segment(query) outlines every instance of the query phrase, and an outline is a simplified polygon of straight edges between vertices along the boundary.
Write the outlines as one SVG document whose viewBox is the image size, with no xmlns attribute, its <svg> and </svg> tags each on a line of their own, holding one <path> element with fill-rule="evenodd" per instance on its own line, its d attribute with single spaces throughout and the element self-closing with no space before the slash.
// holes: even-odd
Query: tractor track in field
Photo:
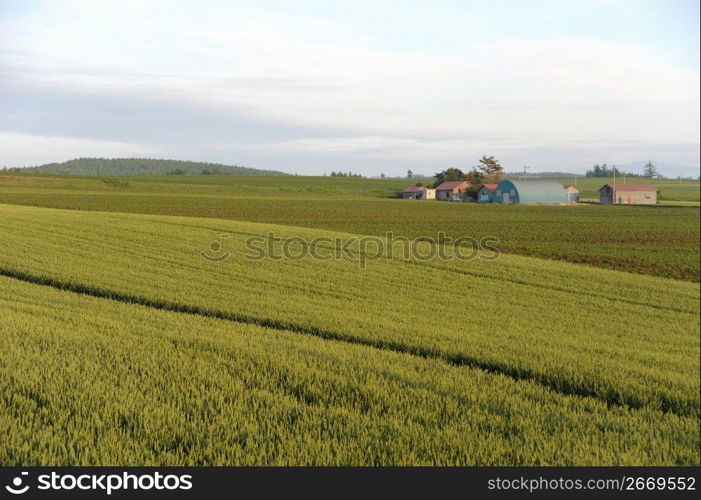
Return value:
<svg viewBox="0 0 701 500">
<path fill-rule="evenodd" d="M 589 384 L 564 379 L 542 373 L 523 367 L 518 367 L 465 355 L 451 355 L 432 349 L 410 346 L 388 341 L 363 339 L 336 331 L 239 313 L 216 310 L 203 307 L 144 297 L 79 283 L 69 282 L 46 276 L 35 275 L 22 271 L 0 267 L 0 276 L 38 285 L 88 296 L 148 307 L 155 309 L 260 326 L 272 329 L 315 336 L 324 339 L 365 346 L 447 363 L 454 366 L 476 368 L 488 373 L 506 376 L 514 380 L 535 382 L 555 392 L 565 395 L 593 398 L 612 406 L 637 409 L 650 408 L 684 417 L 698 416 L 699 410 L 690 402 L 683 402 L 662 397 L 656 402 L 644 401 L 631 396 L 622 394 L 613 387 L 607 388 L 606 395 L 596 388 L 596 382 Z"/>
</svg>

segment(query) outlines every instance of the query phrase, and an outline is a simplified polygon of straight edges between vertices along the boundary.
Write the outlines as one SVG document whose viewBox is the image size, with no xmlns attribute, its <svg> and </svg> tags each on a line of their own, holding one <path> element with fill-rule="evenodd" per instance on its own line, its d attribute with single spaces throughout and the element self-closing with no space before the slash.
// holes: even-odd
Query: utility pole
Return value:
<svg viewBox="0 0 701 500">
<path fill-rule="evenodd" d="M 613 204 L 617 203 L 616 202 L 616 170 L 614 165 L 613 172 Z"/>
</svg>

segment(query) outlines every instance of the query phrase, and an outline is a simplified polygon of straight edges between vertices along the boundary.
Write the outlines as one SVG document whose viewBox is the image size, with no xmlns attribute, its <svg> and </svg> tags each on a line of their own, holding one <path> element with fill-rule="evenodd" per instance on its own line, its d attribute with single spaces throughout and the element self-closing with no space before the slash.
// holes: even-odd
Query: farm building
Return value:
<svg viewBox="0 0 701 500">
<path fill-rule="evenodd" d="M 480 203 L 488 203 L 492 202 L 498 185 L 496 184 L 483 184 L 481 188 L 477 192 L 477 201 Z"/>
<path fill-rule="evenodd" d="M 533 180 L 521 181 L 515 181 L 505 180 L 499 183 L 495 192 L 493 201 L 496 203 L 545 204 L 563 204 L 568 202 L 567 194 L 564 188 L 559 182 L 543 180 L 537 181 Z"/>
<path fill-rule="evenodd" d="M 423 186 L 413 186 L 402 191 L 402 199 L 435 199 L 435 190 L 431 188 L 427 188 Z"/>
<path fill-rule="evenodd" d="M 467 181 L 445 181 L 435 188 L 435 196 L 437 200 L 448 201 L 463 201 L 466 199 L 471 183 Z"/>
<path fill-rule="evenodd" d="M 599 189 L 600 203 L 603 204 L 657 204 L 657 187 L 647 184 L 625 184 L 612 186 L 607 184 Z"/>
<path fill-rule="evenodd" d="M 570 186 L 572 185 L 568 186 L 565 186 L 565 190 L 567 194 L 568 201 L 571 203 L 579 203 L 580 201 L 580 197 L 581 189 L 580 189 L 575 186 Z"/>
</svg>

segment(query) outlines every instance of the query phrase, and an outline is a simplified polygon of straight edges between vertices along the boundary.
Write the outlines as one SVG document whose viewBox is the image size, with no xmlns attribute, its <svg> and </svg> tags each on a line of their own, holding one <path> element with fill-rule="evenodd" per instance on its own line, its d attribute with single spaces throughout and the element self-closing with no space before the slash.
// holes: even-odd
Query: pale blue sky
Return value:
<svg viewBox="0 0 701 500">
<path fill-rule="evenodd" d="M 216 161 L 309 174 L 341 169 L 368 174 L 401 174 L 408 169 L 428 173 L 449 165 L 468 168 L 483 154 L 494 154 L 510 169 L 582 171 L 595 162 L 624 164 L 647 159 L 690 167 L 684 174 L 699 174 L 699 2 L 695 0 L 425 1 L 303 1 L 287 2 L 145 1 L 100 2 L 95 0 L 0 2 L 0 165 L 28 165 L 83 156 L 141 156 Z"/>
</svg>

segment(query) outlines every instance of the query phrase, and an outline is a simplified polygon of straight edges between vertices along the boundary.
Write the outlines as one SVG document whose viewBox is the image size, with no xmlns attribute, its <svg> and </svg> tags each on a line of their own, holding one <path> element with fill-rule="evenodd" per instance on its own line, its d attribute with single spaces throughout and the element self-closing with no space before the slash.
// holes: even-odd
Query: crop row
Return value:
<svg viewBox="0 0 701 500">
<path fill-rule="evenodd" d="M 253 262 L 244 258 L 245 238 L 274 230 L 281 236 L 319 237 L 320 231 L 236 222 L 171 217 L 75 212 L 23 207 L 2 207 L 0 230 L 4 245 L 0 260 L 0 273 L 100 296 L 252 323 L 480 368 L 519 379 L 535 381 L 562 393 L 595 397 L 609 404 L 658 409 L 681 415 L 699 415 L 699 288 L 696 284 L 505 255 L 494 261 L 477 260 L 466 262 L 380 260 L 362 272 L 351 258 L 321 262 L 312 259 Z M 213 241 L 219 241 L 232 257 L 216 264 L 201 257 Z"/>
<path fill-rule="evenodd" d="M 103 184 L 102 190 L 9 188 L 0 184 L 0 202 L 44 207 L 233 219 L 383 236 L 388 232 L 412 238 L 435 237 L 441 232 L 453 238 L 467 235 L 477 238 L 492 236 L 500 239 L 500 248 L 511 253 L 568 261 L 624 271 L 699 281 L 699 209 L 690 207 L 576 206 L 557 207 L 499 206 L 434 202 L 420 203 L 404 200 L 336 197 L 309 193 L 309 197 L 286 197 L 286 191 L 276 192 L 252 186 L 242 186 L 234 190 L 220 186 L 165 185 L 162 190 L 147 191 L 115 190 Z M 179 192 L 167 191 L 167 187 L 178 188 Z M 81 186 L 87 181 L 71 181 Z"/>
<path fill-rule="evenodd" d="M 699 433 L 696 419 L 652 410 L 611 407 L 596 399 L 561 395 L 536 384 L 437 361 L 278 330 L 125 304 L 0 277 L 0 400 L 0 465 L 230 465 L 234 464 L 347 465 L 435 464 L 439 465 L 698 464 Z"/>
</svg>

